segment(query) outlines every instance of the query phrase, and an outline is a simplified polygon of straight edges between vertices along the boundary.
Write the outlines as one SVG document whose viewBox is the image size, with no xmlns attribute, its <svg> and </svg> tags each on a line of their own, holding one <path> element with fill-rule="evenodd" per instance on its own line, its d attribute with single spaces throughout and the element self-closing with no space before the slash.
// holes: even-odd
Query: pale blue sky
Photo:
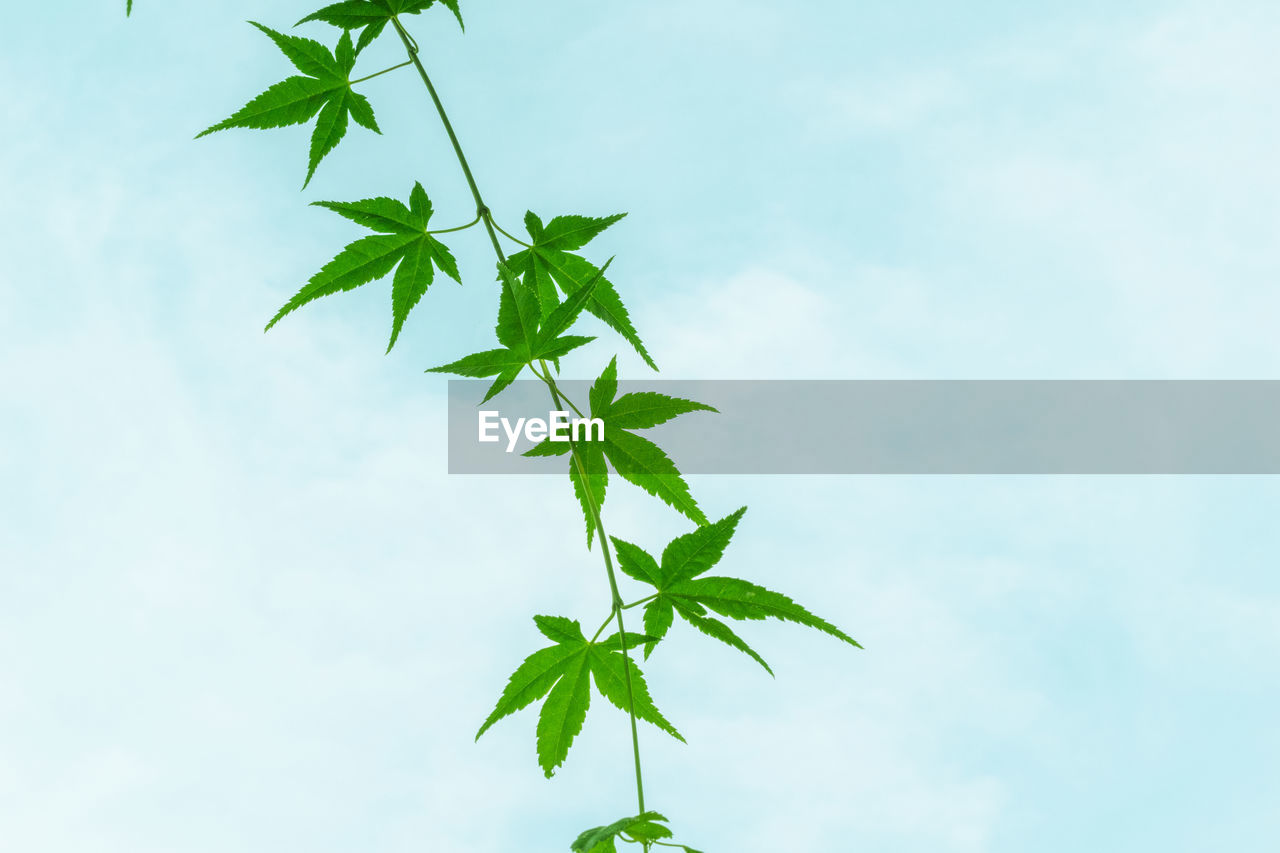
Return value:
<svg viewBox="0 0 1280 853">
<path fill-rule="evenodd" d="M 127 24 L 117 3 L 22 4 L 10 12 L 0 164 L 0 849 L 38 853 L 565 850 L 577 831 L 632 807 L 625 718 L 599 710 L 555 781 L 537 771 L 529 711 L 470 741 L 513 666 L 540 642 L 528 618 L 535 611 L 598 621 L 608 602 L 597 556 L 581 550 L 579 514 L 565 482 L 444 476 L 444 382 L 421 371 L 485 343 L 492 327 L 491 261 L 478 231 L 452 240 L 468 285 L 435 285 L 388 357 L 389 285 L 323 300 L 262 336 L 261 325 L 357 228 L 305 202 L 429 188 L 441 224 L 468 221 L 473 210 L 418 82 L 402 73 L 366 85 L 386 135 L 354 130 L 302 195 L 307 130 L 190 137 L 287 72 L 287 63 L 244 18 L 284 27 L 311 9 L 305 2 L 141 3 Z M 1280 217 L 1278 8 L 1267 2 L 1010 3 L 656 2 L 472 3 L 465 38 L 439 9 L 412 23 L 493 208 L 512 227 L 524 213 L 632 213 L 598 243 L 666 376 L 707 378 L 1276 378 Z M 1280 586 L 1273 478 L 700 478 L 692 485 L 712 516 L 752 506 L 724 567 L 794 595 L 865 643 L 860 653 L 786 625 L 744 627 L 780 675 L 771 681 L 748 659 L 684 630 L 646 668 L 654 694 L 689 746 L 643 731 L 650 801 L 707 853 L 805 849 L 899 853 L 1270 850 L 1279 834 Z M 610 531 L 656 549 L 686 526 L 653 500 L 618 487 L 607 505 Z M 616 351 L 625 377 L 643 378 L 643 366 L 610 338 L 565 367 L 590 376 Z M 398 61 L 391 42 L 371 49 L 361 71 Z"/>
</svg>

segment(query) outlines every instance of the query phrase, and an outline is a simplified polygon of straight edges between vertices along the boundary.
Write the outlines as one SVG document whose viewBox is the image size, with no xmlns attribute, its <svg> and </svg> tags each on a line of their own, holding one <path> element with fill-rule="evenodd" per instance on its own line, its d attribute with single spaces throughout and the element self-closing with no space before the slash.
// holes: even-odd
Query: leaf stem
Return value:
<svg viewBox="0 0 1280 853">
<path fill-rule="evenodd" d="M 631 672 L 631 661 L 626 644 L 622 602 L 618 587 L 608 540 L 597 503 L 591 491 L 589 479 L 579 451 L 571 440 L 572 459 L 582 481 L 587 504 L 599 536 L 611 593 L 613 614 L 618 624 L 626 678 L 631 735 L 639 813 L 646 812 L 645 805 L 637 720 Z M 463 173 L 477 206 L 477 216 L 484 224 L 499 262 L 506 265 L 506 257 L 501 248 L 491 213 L 484 201 L 459 141 L 438 94 L 419 58 L 419 47 L 395 15 L 391 20 L 405 47 L 411 63 L 415 66 L 431 98 L 452 145 Z M 561 406 L 561 395 L 549 371 L 541 377 L 547 385 L 557 407 Z"/>
<path fill-rule="evenodd" d="M 599 539 L 604 560 L 612 597 L 612 615 L 616 618 L 619 632 L 619 645 L 624 658 L 624 667 L 632 741 L 639 813 L 644 814 L 645 808 L 642 772 L 631 670 L 632 664 L 627 646 L 622 601 L 618 586 L 607 536 L 598 506 L 591 489 L 590 480 L 575 441 L 570 437 L 572 463 L 576 466 L 583 490 Z M 546 378 L 550 380 L 548 386 L 556 407 L 562 406 L 561 397 L 549 373 Z"/>
<path fill-rule="evenodd" d="M 655 594 L 631 603 L 622 605 L 621 610 L 627 610 L 642 605 L 657 598 L 659 594 Z M 593 643 L 598 639 L 600 635 L 613 619 L 613 614 L 612 610 L 608 616 L 592 638 Z"/>
<path fill-rule="evenodd" d="M 537 370 L 530 364 L 531 371 L 549 386 L 554 395 L 558 395 L 573 411 L 580 418 L 586 418 L 584 414 L 572 401 L 564 392 L 559 389 L 545 360 L 539 358 L 539 364 L 541 365 L 543 373 L 539 374 Z"/>
<path fill-rule="evenodd" d="M 470 229 L 480 222 L 481 217 L 477 215 L 478 216 L 469 223 L 465 225 L 445 229 L 425 231 L 428 234 L 442 234 L 456 232 Z"/>
<path fill-rule="evenodd" d="M 500 226 L 494 220 L 493 225 L 497 230 L 501 234 L 514 242 L 527 248 L 532 249 L 532 245 L 512 235 Z"/>
<path fill-rule="evenodd" d="M 412 61 L 406 61 L 370 75 L 349 81 L 348 85 L 353 85 L 367 81 L 407 66 Z"/>
<path fill-rule="evenodd" d="M 612 609 L 609 614 L 594 635 L 591 641 L 593 644 L 597 641 L 600 635 L 614 619 L 614 612 Z"/>
</svg>

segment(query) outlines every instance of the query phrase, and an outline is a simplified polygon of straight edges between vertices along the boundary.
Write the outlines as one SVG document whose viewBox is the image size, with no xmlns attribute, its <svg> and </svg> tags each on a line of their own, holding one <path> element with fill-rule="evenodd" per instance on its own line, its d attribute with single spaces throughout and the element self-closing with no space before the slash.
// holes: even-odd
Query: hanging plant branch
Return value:
<svg viewBox="0 0 1280 853">
<path fill-rule="evenodd" d="M 534 616 L 535 628 L 549 643 L 520 662 L 475 736 L 477 740 L 497 722 L 540 702 L 535 746 L 539 767 L 548 779 L 564 764 L 590 710 L 593 692 L 628 716 L 637 814 L 582 832 L 570 846 L 572 853 L 616 853 L 618 842 L 699 852 L 675 841 L 666 817 L 646 808 L 638 722 L 643 722 L 684 743 L 683 736 L 658 707 L 633 653 L 641 650 L 645 662 L 667 640 L 677 616 L 698 631 L 749 656 L 772 675 L 772 667 L 725 622 L 776 619 L 815 629 L 857 649 L 854 638 L 784 595 L 743 579 L 706 574 L 721 562 L 747 508 L 711 523 L 668 453 L 639 432 L 684 416 L 717 411 L 706 404 L 652 392 L 619 393 L 616 355 L 592 385 L 583 406 L 605 426 L 601 440 L 543 441 L 525 456 L 567 456 L 570 486 L 584 516 L 588 551 L 598 539 L 610 601 L 609 613 L 589 640 L 578 621 L 561 616 Z M 314 122 L 304 190 L 324 158 L 344 139 L 350 120 L 380 134 L 370 103 L 352 87 L 413 65 L 448 138 L 475 205 L 474 218 L 464 225 L 431 230 L 434 208 L 421 182 L 415 182 L 406 201 L 380 196 L 345 202 L 312 202 L 371 232 L 346 245 L 277 311 L 265 329 L 316 300 L 391 277 L 392 324 L 387 353 L 396 345 L 411 312 L 422 302 L 439 272 L 463 284 L 454 255 L 436 236 L 483 226 L 495 256 L 498 303 L 494 332 L 499 347 L 467 355 L 428 371 L 492 380 L 486 402 L 527 372 L 545 385 L 556 410 L 585 413 L 555 382 L 560 360 L 597 339 L 572 332 L 585 313 L 601 321 L 656 371 L 658 367 L 634 326 L 617 287 L 606 275 L 614 259 L 596 265 L 581 250 L 626 214 L 602 216 L 562 215 L 546 221 L 529 211 L 524 218 L 527 241 L 499 227 L 485 201 L 440 96 L 422 62 L 419 45 L 401 20 L 435 6 L 436 0 L 353 0 L 331 4 L 301 19 L 297 24 L 326 23 L 341 31 L 335 48 L 249 22 L 274 43 L 299 73 L 273 85 L 198 137 L 234 128 L 270 129 Z M 667 543 L 658 558 L 632 542 L 606 534 L 602 512 L 611 473 L 658 499 L 693 523 L 693 529 Z M 359 54 L 391 28 L 408 57 L 403 62 L 352 80 Z M 628 633 L 623 612 L 642 606 L 643 633 Z M 618 582 L 622 579 L 639 584 L 646 594 L 626 604 Z M 437 0 L 464 27 L 458 0 Z M 499 235 L 522 248 L 507 256 Z"/>
</svg>

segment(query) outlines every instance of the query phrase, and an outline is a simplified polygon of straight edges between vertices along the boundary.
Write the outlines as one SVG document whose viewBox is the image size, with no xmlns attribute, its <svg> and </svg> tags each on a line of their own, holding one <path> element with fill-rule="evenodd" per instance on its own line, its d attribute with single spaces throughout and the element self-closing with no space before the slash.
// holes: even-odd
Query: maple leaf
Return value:
<svg viewBox="0 0 1280 853">
<path fill-rule="evenodd" d="M 361 30 L 355 52 L 360 53 L 382 33 L 389 22 L 398 15 L 417 14 L 432 6 L 435 0 L 350 0 L 327 6 L 301 19 L 295 26 L 314 21 L 321 21 L 348 31 Z M 460 26 L 465 30 L 458 0 L 440 0 L 455 16 Z"/>
<path fill-rule="evenodd" d="M 270 38 L 304 76 L 292 76 L 270 87 L 228 118 L 202 131 L 196 138 L 232 128 L 270 129 L 306 123 L 317 117 L 311 140 L 307 175 L 303 187 L 308 185 L 322 159 L 335 148 L 345 135 L 350 119 L 376 133 L 381 133 L 368 100 L 352 89 L 349 77 L 357 57 L 349 33 L 344 32 L 334 52 L 314 40 L 282 34 L 256 22 L 249 22 Z"/>
<path fill-rule="evenodd" d="M 590 706 L 591 684 L 612 704 L 624 711 L 633 706 L 636 717 L 654 725 L 684 743 L 684 739 L 656 707 L 638 666 L 621 651 L 622 638 L 615 635 L 601 642 L 588 642 L 578 622 L 563 617 L 535 616 L 534 621 L 539 631 L 555 644 L 532 653 L 512 674 L 495 707 L 476 734 L 477 740 L 495 723 L 546 697 L 538 718 L 536 745 L 539 763 L 548 779 L 562 765 L 575 738 L 581 730 Z M 649 638 L 627 635 L 628 648 Z"/>
<path fill-rule="evenodd" d="M 656 645 L 666 634 L 676 613 L 702 632 L 752 657 L 772 675 L 772 670 L 762 657 L 724 623 L 708 615 L 708 610 L 734 620 L 758 620 L 773 618 L 811 627 L 858 648 L 859 644 L 838 628 L 813 614 L 786 596 L 741 579 L 702 576 L 720 561 L 746 509 L 742 507 L 727 517 L 672 540 L 663 551 L 660 562 L 638 546 L 611 536 L 620 569 L 634 579 L 654 587 L 657 593 L 646 606 L 644 614 L 644 633 L 653 639 L 646 642 L 644 655 L 647 660 Z"/>
<path fill-rule="evenodd" d="M 562 304 L 545 320 L 541 319 L 536 295 L 506 265 L 498 263 L 499 279 L 502 283 L 496 334 L 502 348 L 473 354 L 446 365 L 430 369 L 426 372 L 450 373 L 474 378 L 497 377 L 482 401 L 486 402 L 513 382 L 526 366 L 539 359 L 558 359 L 595 338 L 560 334 L 570 328 L 581 312 L 595 286 L 594 282 L 588 284 L 577 297 Z"/>
<path fill-rule="evenodd" d="M 549 314 L 559 302 L 559 294 L 571 295 L 603 272 L 593 264 L 574 252 L 626 215 L 622 214 L 601 218 L 578 216 L 560 216 L 545 225 L 534 213 L 528 211 L 524 221 L 533 246 L 510 257 L 508 263 L 513 271 L 526 277 L 538 296 L 544 315 Z M 607 324 L 632 345 L 650 367 L 657 371 L 657 366 L 643 344 L 615 287 L 606 278 L 598 284 L 586 310 Z"/>
<path fill-rule="evenodd" d="M 659 813 L 650 811 L 637 816 L 624 818 L 606 826 L 598 827 L 584 831 L 571 846 L 572 853 L 616 853 L 616 840 L 620 838 L 635 843 L 651 842 L 672 837 L 672 831 L 662 824 L 669 822 L 667 818 Z M 683 848 L 691 853 L 698 853 L 688 848 Z"/>
<path fill-rule="evenodd" d="M 587 541 L 589 550 L 594 540 L 595 524 L 590 501 L 600 510 L 608 484 L 607 460 L 616 473 L 701 525 L 707 521 L 675 464 L 657 445 L 630 430 L 655 427 L 685 413 L 717 410 L 705 404 L 652 392 L 629 393 L 617 398 L 617 361 L 615 356 L 589 391 L 590 416 L 605 421 L 604 441 L 582 441 L 573 446 L 578 452 L 570 462 L 569 476 L 586 521 Z M 570 452 L 570 444 L 563 442 L 551 442 L 548 438 L 522 454 L 530 457 L 563 455 Z"/>
<path fill-rule="evenodd" d="M 592 418 L 601 418 L 605 422 L 604 440 L 600 445 L 601 451 L 618 475 L 660 499 L 698 524 L 706 524 L 706 517 L 693 498 L 676 465 L 657 445 L 631 431 L 656 426 L 683 414 L 696 411 L 716 411 L 713 407 L 692 401 L 651 392 L 633 393 L 617 397 L 617 361 L 615 357 L 592 387 L 589 397 Z"/>
<path fill-rule="evenodd" d="M 393 325 L 387 352 L 394 346 L 410 311 L 416 306 L 433 281 L 436 268 L 460 283 L 456 262 L 449 250 L 429 233 L 428 228 L 433 211 L 429 198 L 420 183 L 415 183 L 408 206 L 395 199 L 380 197 L 351 202 L 317 201 L 312 205 L 325 208 L 378 233 L 350 243 L 283 306 L 266 326 L 267 331 L 288 314 L 309 302 L 334 293 L 350 290 L 386 276 L 395 270 L 392 291 Z"/>
</svg>

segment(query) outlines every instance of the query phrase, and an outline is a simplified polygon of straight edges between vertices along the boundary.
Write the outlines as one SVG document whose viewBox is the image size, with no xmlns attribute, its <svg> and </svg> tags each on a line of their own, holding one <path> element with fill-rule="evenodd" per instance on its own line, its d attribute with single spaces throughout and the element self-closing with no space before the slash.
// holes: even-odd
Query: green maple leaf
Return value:
<svg viewBox="0 0 1280 853">
<path fill-rule="evenodd" d="M 317 117 L 311 140 L 308 169 L 304 189 L 310 182 L 321 160 L 337 146 L 346 133 L 349 118 L 366 128 L 380 134 L 372 108 L 367 99 L 353 90 L 349 78 L 357 57 L 349 33 L 344 32 L 334 52 L 313 40 L 282 34 L 256 22 L 249 22 L 270 38 L 304 76 L 292 76 L 270 87 L 228 118 L 201 132 L 196 138 L 231 128 L 270 129 L 306 123 Z"/>
<path fill-rule="evenodd" d="M 598 827 L 584 831 L 571 846 L 572 853 L 616 853 L 616 842 L 619 838 L 636 843 L 652 842 L 672 837 L 672 831 L 662 824 L 669 822 L 667 818 L 659 813 L 650 811 L 637 816 L 624 818 L 606 826 Z"/>
<path fill-rule="evenodd" d="M 635 329 L 614 285 L 601 276 L 602 270 L 574 252 L 624 216 L 620 214 L 602 218 L 575 216 L 558 216 L 545 226 L 535 214 L 528 212 L 524 221 L 533 247 L 513 255 L 508 261 L 513 271 L 526 277 L 539 298 L 544 316 L 550 314 L 559 302 L 560 293 L 570 296 L 598 276 L 602 278 L 587 306 L 587 311 L 607 324 L 632 345 L 651 368 L 658 369 Z"/>
<path fill-rule="evenodd" d="M 301 19 L 295 26 L 314 21 L 321 21 L 348 31 L 361 30 L 355 52 L 359 53 L 380 35 L 390 21 L 398 15 L 417 14 L 433 5 L 436 0 L 350 0 L 329 5 Z M 460 26 L 465 30 L 458 0 L 440 0 L 456 17 Z"/>
<path fill-rule="evenodd" d="M 634 579 L 654 587 L 657 595 L 645 606 L 644 633 L 651 638 L 645 645 L 645 659 L 649 657 L 654 647 L 666 634 L 677 614 L 704 633 L 749 655 L 772 675 L 772 671 L 764 659 L 724 623 L 708 615 L 708 610 L 733 620 L 760 620 L 772 618 L 811 627 L 858 648 L 859 644 L 838 628 L 813 614 L 786 596 L 741 579 L 704 576 L 722 557 L 745 511 L 745 506 L 727 517 L 672 540 L 663 551 L 660 561 L 634 544 L 612 537 L 619 568 Z"/>
<path fill-rule="evenodd" d="M 377 233 L 349 244 L 283 306 L 265 328 L 269 330 L 285 316 L 307 303 L 334 293 L 350 290 L 386 276 L 395 270 L 392 291 L 393 325 L 387 352 L 394 346 L 408 316 L 432 283 L 436 268 L 460 283 L 456 261 L 448 249 L 428 232 L 433 207 L 421 183 L 415 183 L 408 206 L 395 199 L 380 197 L 351 202 L 318 201 L 312 204 L 330 210 Z"/>
<path fill-rule="evenodd" d="M 589 499 L 593 499 L 597 509 L 602 508 L 608 483 L 607 460 L 617 474 L 655 496 L 700 525 L 708 521 L 695 501 L 675 464 L 657 445 L 630 430 L 652 428 L 687 412 L 716 411 L 713 407 L 692 401 L 651 392 L 630 393 L 618 398 L 616 356 L 588 392 L 591 416 L 605 421 L 604 442 L 577 442 L 577 455 L 570 462 L 570 479 L 584 514 L 589 550 L 594 540 L 595 523 Z M 571 450 L 567 442 L 551 442 L 548 438 L 524 453 L 529 457 L 563 455 Z"/>
<path fill-rule="evenodd" d="M 572 325 L 592 289 L 587 287 L 581 299 L 563 304 L 553 316 L 542 322 L 536 297 L 524 283 L 503 264 L 498 263 L 499 279 L 502 283 L 496 334 L 502 348 L 473 354 L 446 365 L 430 369 L 426 372 L 450 373 L 475 378 L 496 377 L 481 403 L 486 402 L 513 382 L 527 365 L 538 359 L 558 359 L 595 338 L 560 334 Z"/>
<path fill-rule="evenodd" d="M 532 653 L 512 674 L 494 709 L 477 732 L 477 740 L 495 723 L 546 697 L 538 718 L 536 744 L 539 763 L 548 779 L 562 765 L 574 740 L 584 724 L 590 704 L 592 682 L 609 702 L 626 712 L 629 698 L 633 699 L 636 717 L 656 726 L 682 742 L 685 740 L 655 706 L 639 667 L 621 652 L 622 637 L 615 635 L 601 642 L 587 641 L 578 622 L 562 617 L 537 616 L 533 619 L 539 631 L 555 644 Z M 627 635 L 628 647 L 649 639 L 643 636 Z M 628 674 L 630 679 L 630 695 L 627 689 Z"/>
<path fill-rule="evenodd" d="M 706 516 L 698 506 L 674 462 L 655 444 L 630 430 L 656 426 L 682 414 L 697 411 L 716 411 L 713 407 L 684 399 L 648 392 L 617 397 L 617 366 L 615 357 L 593 386 L 589 396 L 592 418 L 601 418 L 605 422 L 604 441 L 599 448 L 618 475 L 660 499 L 698 524 L 706 524 Z"/>
<path fill-rule="evenodd" d="M 701 853 L 689 846 L 662 841 L 672 837 L 672 832 L 665 824 L 669 822 L 667 818 L 658 812 L 649 811 L 637 816 L 624 818 L 606 826 L 597 827 L 584 831 L 571 846 L 572 853 L 617 853 L 616 841 L 621 840 L 632 843 L 651 844 L 658 841 L 668 847 L 683 849 L 687 853 Z"/>
</svg>

